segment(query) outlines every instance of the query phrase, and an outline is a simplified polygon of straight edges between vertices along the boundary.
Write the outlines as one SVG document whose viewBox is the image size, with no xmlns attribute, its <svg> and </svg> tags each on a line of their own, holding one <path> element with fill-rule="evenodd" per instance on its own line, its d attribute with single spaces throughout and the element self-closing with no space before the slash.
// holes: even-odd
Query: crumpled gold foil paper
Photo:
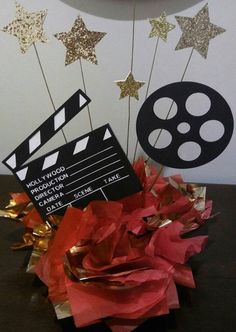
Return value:
<svg viewBox="0 0 236 332">
<path fill-rule="evenodd" d="M 37 225 L 34 229 L 32 233 L 31 232 L 27 232 L 23 235 L 22 240 L 24 241 L 18 242 L 16 243 L 11 246 L 11 249 L 16 250 L 23 249 L 29 247 L 33 247 L 35 251 L 36 250 L 42 252 L 46 252 L 48 247 L 48 244 L 53 234 L 53 231 L 51 227 L 48 223 L 44 223 L 46 224 Z"/>
<path fill-rule="evenodd" d="M 23 202 L 16 202 L 16 200 L 12 198 L 9 202 L 4 208 L 0 210 L 0 217 L 4 218 L 8 218 L 17 221 L 21 221 L 22 217 L 26 215 L 33 207 L 33 205 L 32 203 L 27 201 Z"/>
</svg>

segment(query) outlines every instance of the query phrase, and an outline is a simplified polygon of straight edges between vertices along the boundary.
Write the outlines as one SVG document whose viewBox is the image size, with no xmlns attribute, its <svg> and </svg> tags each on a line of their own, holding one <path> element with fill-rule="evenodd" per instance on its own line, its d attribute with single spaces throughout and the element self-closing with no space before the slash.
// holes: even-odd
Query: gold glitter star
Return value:
<svg viewBox="0 0 236 332">
<path fill-rule="evenodd" d="M 152 27 L 152 29 L 150 33 L 149 38 L 155 37 L 159 37 L 164 41 L 166 42 L 167 40 L 168 33 L 175 28 L 175 25 L 171 24 L 172 23 L 167 22 L 166 18 L 166 14 L 167 13 L 163 12 L 160 17 L 154 19 L 150 19 L 149 21 Z"/>
<path fill-rule="evenodd" d="M 45 18 L 47 14 L 47 10 L 42 10 L 38 12 L 29 12 L 23 8 L 20 4 L 16 3 L 16 13 L 15 18 L 12 22 L 2 29 L 3 31 L 8 33 L 17 37 L 20 45 L 21 52 L 24 53 L 29 49 L 32 44 L 38 41 L 44 42 L 48 41 L 48 40 L 43 30 L 43 25 Z"/>
<path fill-rule="evenodd" d="M 215 25 L 210 22 L 209 14 L 208 5 L 205 5 L 197 14 L 194 18 L 186 17 L 176 16 L 176 19 L 183 33 L 176 47 L 176 50 L 185 49 L 183 48 L 193 47 L 199 54 L 205 58 L 207 58 L 208 51 L 209 45 L 210 40 L 222 33 L 226 30 L 222 28 Z"/>
<path fill-rule="evenodd" d="M 121 90 L 120 99 L 121 99 L 127 96 L 133 97 L 139 100 L 138 90 L 145 84 L 145 82 L 137 81 L 135 81 L 133 74 L 130 72 L 125 80 L 119 81 L 114 82 L 119 86 Z"/>
<path fill-rule="evenodd" d="M 55 37 L 63 43 L 66 48 L 66 52 L 65 65 L 68 65 L 81 58 L 83 58 L 97 65 L 97 60 L 95 51 L 95 47 L 98 42 L 107 34 L 102 32 L 89 31 L 86 27 L 81 17 L 77 17 L 73 25 L 72 29 L 68 32 L 64 32 L 55 34 Z"/>
</svg>

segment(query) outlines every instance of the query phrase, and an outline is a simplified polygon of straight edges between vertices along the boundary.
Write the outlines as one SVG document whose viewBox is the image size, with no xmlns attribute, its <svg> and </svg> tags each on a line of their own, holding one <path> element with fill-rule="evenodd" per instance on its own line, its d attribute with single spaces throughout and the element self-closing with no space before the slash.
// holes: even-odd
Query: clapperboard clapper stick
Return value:
<svg viewBox="0 0 236 332">
<path fill-rule="evenodd" d="M 28 137 L 7 157 L 3 160 L 3 164 L 8 167 L 12 171 L 14 171 L 20 167 L 38 150 L 46 143 L 60 130 L 75 116 L 91 101 L 88 97 L 82 90 L 79 90 L 75 93 L 44 122 L 32 133 Z"/>
<path fill-rule="evenodd" d="M 3 162 L 13 173 L 21 184 L 29 196 L 42 217 L 46 220 L 49 214 L 63 214 L 68 205 L 83 207 L 93 200 L 117 200 L 137 192 L 141 190 L 141 185 L 133 169 L 109 125 L 105 125 L 50 152 L 26 164 L 22 165 L 29 158 L 59 130 L 89 103 L 90 100 L 80 89 L 6 158 Z"/>
</svg>

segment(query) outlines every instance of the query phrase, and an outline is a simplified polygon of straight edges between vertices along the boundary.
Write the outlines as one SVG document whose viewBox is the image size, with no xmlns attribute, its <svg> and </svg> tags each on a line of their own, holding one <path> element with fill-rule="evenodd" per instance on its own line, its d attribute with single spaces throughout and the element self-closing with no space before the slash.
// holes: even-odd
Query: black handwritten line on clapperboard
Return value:
<svg viewBox="0 0 236 332">
<path fill-rule="evenodd" d="M 43 218 L 45 218 L 52 213 L 63 214 L 68 205 L 83 207 L 87 205 L 91 200 L 117 200 L 137 192 L 141 190 L 141 185 L 120 145 L 111 129 L 109 125 L 105 125 L 52 151 L 43 156 L 32 161 L 19 168 L 16 168 L 13 172 L 19 180 Z M 29 141 L 39 131 L 37 130 L 30 136 Z M 18 147 L 10 156 L 18 154 Z M 22 144 L 26 144 L 25 140 Z"/>
</svg>

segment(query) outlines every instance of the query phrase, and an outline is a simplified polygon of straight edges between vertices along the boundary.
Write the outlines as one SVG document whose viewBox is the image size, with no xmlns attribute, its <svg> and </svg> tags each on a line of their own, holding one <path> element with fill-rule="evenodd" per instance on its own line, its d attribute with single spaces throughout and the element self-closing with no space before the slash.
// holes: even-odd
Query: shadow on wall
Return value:
<svg viewBox="0 0 236 332">
<path fill-rule="evenodd" d="M 77 9 L 82 12 L 86 12 L 92 15 L 107 18 L 119 20 L 130 20 L 132 15 L 129 10 L 135 0 L 59 0 L 72 7 Z M 191 7 L 199 3 L 205 1 L 199 0 L 136 0 L 137 7 L 136 14 L 136 19 L 143 19 L 156 17 L 160 16 L 163 11 L 165 11 L 167 15 L 174 14 Z M 129 5 L 127 8 L 127 4 Z"/>
</svg>

